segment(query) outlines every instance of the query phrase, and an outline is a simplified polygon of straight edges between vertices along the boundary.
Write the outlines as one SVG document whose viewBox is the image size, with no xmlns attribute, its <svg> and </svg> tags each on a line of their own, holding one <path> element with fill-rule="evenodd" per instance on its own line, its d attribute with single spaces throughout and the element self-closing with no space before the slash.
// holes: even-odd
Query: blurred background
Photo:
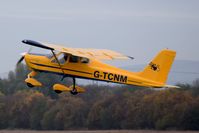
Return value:
<svg viewBox="0 0 199 133">
<path fill-rule="evenodd" d="M 199 130 L 199 82 L 199 56 L 198 52 L 199 46 L 199 0 L 149 0 L 61 0 L 57 1 L 53 0 L 19 0 L 15 1 L 7 0 L 0 0 L 0 60 L 1 58 L 0 81 L 0 129 L 24 129 L 53 130 L 76 129 L 129 129 L 194 130 Z M 65 94 L 57 95 L 51 88 L 54 83 L 58 83 L 71 84 L 71 78 L 61 81 L 59 76 L 43 74 L 37 77 L 47 87 L 30 89 L 26 87 L 24 80 L 29 71 L 24 64 L 15 69 L 16 61 L 20 58 L 20 53 L 28 51 L 29 47 L 21 43 L 22 39 L 27 39 L 58 44 L 68 47 L 92 48 L 107 49 L 114 50 L 136 58 L 132 61 L 118 61 L 106 62 L 128 70 L 139 71 L 162 49 L 169 48 L 177 51 L 177 56 L 169 76 L 168 83 L 173 85 L 178 84 L 182 89 L 168 90 L 156 90 L 143 88 L 132 86 L 126 86 L 97 82 L 86 80 L 80 80 L 77 82 L 86 88 L 87 92 L 74 97 L 69 94 Z M 34 48 L 32 52 L 47 52 L 40 49 Z"/>
</svg>

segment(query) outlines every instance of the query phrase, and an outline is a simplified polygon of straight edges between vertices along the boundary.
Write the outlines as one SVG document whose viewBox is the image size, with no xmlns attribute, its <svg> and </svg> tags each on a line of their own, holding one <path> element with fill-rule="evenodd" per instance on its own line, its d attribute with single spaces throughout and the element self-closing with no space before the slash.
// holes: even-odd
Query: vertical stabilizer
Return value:
<svg viewBox="0 0 199 133">
<path fill-rule="evenodd" d="M 144 78 L 147 79 L 163 84 L 167 81 L 168 75 L 174 60 L 176 55 L 176 52 L 172 50 L 170 50 L 164 49 L 166 50 L 162 50 L 149 64 L 145 67 L 143 71 L 139 73 L 139 77 L 140 76 Z"/>
</svg>

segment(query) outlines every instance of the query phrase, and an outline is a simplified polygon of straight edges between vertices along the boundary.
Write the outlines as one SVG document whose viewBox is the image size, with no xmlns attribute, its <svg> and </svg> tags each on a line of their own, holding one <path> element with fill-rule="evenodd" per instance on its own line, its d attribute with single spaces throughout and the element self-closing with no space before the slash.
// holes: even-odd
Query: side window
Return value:
<svg viewBox="0 0 199 133">
<path fill-rule="evenodd" d="M 72 63 L 78 63 L 79 58 L 80 57 L 71 55 L 69 59 L 69 62 Z"/>
<path fill-rule="evenodd" d="M 89 63 L 89 59 L 87 58 L 81 57 L 80 60 L 81 63 L 85 63 L 85 64 Z"/>
</svg>

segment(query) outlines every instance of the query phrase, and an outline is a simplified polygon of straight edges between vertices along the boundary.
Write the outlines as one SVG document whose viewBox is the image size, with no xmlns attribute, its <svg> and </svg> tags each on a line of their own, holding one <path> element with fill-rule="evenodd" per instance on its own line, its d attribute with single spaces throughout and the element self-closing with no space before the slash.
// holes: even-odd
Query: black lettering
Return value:
<svg viewBox="0 0 199 133">
<path fill-rule="evenodd" d="M 120 75 L 115 74 L 114 77 L 114 81 L 120 81 Z"/>
<path fill-rule="evenodd" d="M 95 78 L 99 78 L 100 76 L 100 72 L 99 71 L 95 71 L 94 74 L 94 75 Z"/>
<path fill-rule="evenodd" d="M 103 72 L 104 76 L 104 79 L 106 79 L 106 75 L 109 74 L 107 72 Z"/>
<path fill-rule="evenodd" d="M 127 76 L 125 76 L 121 75 L 120 78 L 120 82 L 125 82 L 126 84 L 127 80 Z"/>
<path fill-rule="evenodd" d="M 111 72 L 109 75 L 108 73 L 108 78 L 109 80 L 113 80 L 113 74 Z"/>
</svg>

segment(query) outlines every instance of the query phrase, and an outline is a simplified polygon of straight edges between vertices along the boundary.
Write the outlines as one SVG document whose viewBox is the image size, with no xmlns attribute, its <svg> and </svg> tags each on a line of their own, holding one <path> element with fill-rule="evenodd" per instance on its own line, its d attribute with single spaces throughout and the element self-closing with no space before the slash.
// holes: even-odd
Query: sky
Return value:
<svg viewBox="0 0 199 133">
<path fill-rule="evenodd" d="M 127 63 L 134 64 L 141 64 L 149 62 L 161 49 L 167 48 L 172 49 L 177 51 L 177 55 L 176 59 L 181 60 L 199 60 L 199 0 L 115 0 L 15 0 L 0 0 L 0 53 L 1 65 L 0 74 L 14 69 L 17 61 L 20 57 L 20 53 L 27 51 L 30 47 L 20 42 L 24 39 L 27 39 L 58 44 L 68 47 L 91 48 L 109 49 L 113 50 L 135 57 L 135 60 Z M 126 65 L 126 61 L 119 64 L 122 65 Z M 32 51 L 40 52 L 38 48 Z"/>
</svg>

